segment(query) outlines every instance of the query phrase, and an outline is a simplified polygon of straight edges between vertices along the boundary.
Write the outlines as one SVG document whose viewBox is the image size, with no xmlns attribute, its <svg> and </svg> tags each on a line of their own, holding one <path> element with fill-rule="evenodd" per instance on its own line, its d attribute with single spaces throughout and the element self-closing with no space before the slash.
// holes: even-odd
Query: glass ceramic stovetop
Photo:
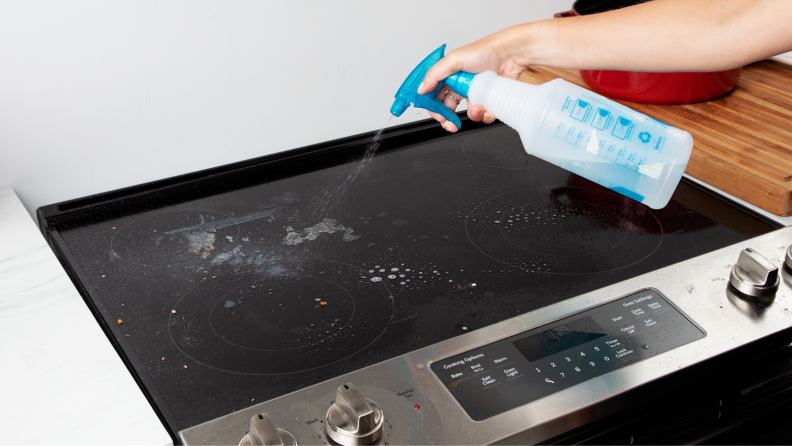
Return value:
<svg viewBox="0 0 792 446">
<path fill-rule="evenodd" d="M 143 205 L 105 215 L 98 212 L 57 229 L 67 263 L 86 298 L 173 433 L 196 424 L 405 353 L 773 230 L 771 225 L 688 184 L 681 183 L 667 208 L 656 211 L 526 154 L 516 133 L 502 124 L 440 137 L 400 145 L 387 142 L 369 161 L 344 158 L 306 165 L 273 162 L 266 174 L 228 173 L 245 179 L 232 187 L 228 181 L 206 188 L 199 194 L 183 193 L 165 205 Z"/>
</svg>

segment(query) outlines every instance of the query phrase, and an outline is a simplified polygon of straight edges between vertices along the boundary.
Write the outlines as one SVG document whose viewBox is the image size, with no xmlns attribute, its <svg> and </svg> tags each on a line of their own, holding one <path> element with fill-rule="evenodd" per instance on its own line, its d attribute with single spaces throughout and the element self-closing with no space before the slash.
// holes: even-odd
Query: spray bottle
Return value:
<svg viewBox="0 0 792 446">
<path fill-rule="evenodd" d="M 435 96 L 444 84 L 474 104 L 481 104 L 499 119 L 518 132 L 526 152 L 581 176 L 655 209 L 663 208 L 669 201 L 680 180 L 688 162 L 693 146 L 692 136 L 687 132 L 670 126 L 590 91 L 559 78 L 538 86 L 500 77 L 493 71 L 479 73 L 457 72 L 438 84 L 435 90 L 424 95 L 418 95 L 417 90 L 429 69 L 444 56 L 444 44 L 421 62 L 410 74 L 397 92 L 391 113 L 398 117 L 412 104 L 440 114 L 461 129 L 460 119 Z"/>
</svg>

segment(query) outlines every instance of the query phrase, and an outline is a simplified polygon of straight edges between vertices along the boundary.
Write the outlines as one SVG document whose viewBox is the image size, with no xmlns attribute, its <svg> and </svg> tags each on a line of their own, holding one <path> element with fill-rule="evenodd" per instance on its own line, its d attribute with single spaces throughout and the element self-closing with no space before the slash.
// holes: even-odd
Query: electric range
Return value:
<svg viewBox="0 0 792 446">
<path fill-rule="evenodd" d="M 725 376 L 724 361 L 748 362 L 789 344 L 791 320 L 787 276 L 760 273 L 781 266 L 792 232 L 683 180 L 666 209 L 654 210 L 526 154 L 515 131 L 503 125 L 486 126 L 467 121 L 459 134 L 447 134 L 435 123 L 424 121 L 40 208 L 38 214 L 41 229 L 122 358 L 176 441 L 192 444 L 270 443 L 415 444 L 532 443 L 557 439 L 615 418 L 692 383 Z M 777 294 L 751 283 L 778 276 L 783 278 Z M 733 282 L 745 292 L 727 286 L 733 268 L 745 273 Z"/>
</svg>

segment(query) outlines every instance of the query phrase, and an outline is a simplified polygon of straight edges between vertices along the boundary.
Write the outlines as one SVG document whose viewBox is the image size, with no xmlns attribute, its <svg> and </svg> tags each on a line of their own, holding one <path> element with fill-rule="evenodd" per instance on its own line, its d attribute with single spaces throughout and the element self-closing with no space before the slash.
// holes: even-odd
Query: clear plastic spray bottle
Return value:
<svg viewBox="0 0 792 446">
<path fill-rule="evenodd" d="M 662 208 L 668 203 L 682 176 L 692 151 L 693 139 L 688 132 L 672 127 L 597 94 L 561 79 L 557 79 L 537 86 L 501 77 L 491 71 L 476 74 L 464 72 L 458 72 L 444 80 L 435 90 L 424 95 L 417 95 L 417 89 L 429 68 L 442 58 L 445 44 L 416 67 L 398 91 L 391 112 L 398 117 L 412 104 L 441 114 L 461 128 L 459 118 L 435 97 L 444 84 L 469 99 L 470 103 L 482 105 L 499 119 L 518 132 L 526 152 L 588 179 L 655 209 Z"/>
</svg>

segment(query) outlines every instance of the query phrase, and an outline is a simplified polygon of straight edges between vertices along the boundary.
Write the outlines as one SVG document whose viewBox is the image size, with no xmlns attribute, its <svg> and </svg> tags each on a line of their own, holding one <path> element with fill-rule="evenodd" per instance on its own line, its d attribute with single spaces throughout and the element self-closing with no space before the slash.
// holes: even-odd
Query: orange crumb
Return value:
<svg viewBox="0 0 792 446">
<path fill-rule="evenodd" d="M 93 241 L 93 243 L 97 243 L 97 241 Z"/>
<path fill-rule="evenodd" d="M 211 251 L 211 248 L 208 247 L 204 250 L 208 251 Z"/>
<path fill-rule="evenodd" d="M 449 280 L 449 282 L 453 282 L 453 280 Z"/>
<path fill-rule="evenodd" d="M 203 271 L 203 273 L 208 273 L 208 271 Z"/>
<path fill-rule="evenodd" d="M 184 365 L 184 369 L 187 369 L 189 367 L 186 365 Z"/>
<path fill-rule="evenodd" d="M 162 361 L 165 361 L 165 357 L 162 357 Z"/>
<path fill-rule="evenodd" d="M 118 319 L 117 321 L 118 325 L 124 324 L 123 323 L 122 319 Z"/>
<path fill-rule="evenodd" d="M 182 251 L 177 251 L 179 253 Z"/>
<path fill-rule="evenodd" d="M 171 311 L 173 312 L 171 313 L 174 313 L 175 315 L 176 311 L 175 309 Z"/>
<path fill-rule="evenodd" d="M 326 306 L 327 304 L 327 302 L 323 301 L 321 302 L 320 303 L 321 306 Z"/>
<path fill-rule="evenodd" d="M 127 335 L 124 336 L 129 337 L 128 333 Z"/>
<path fill-rule="evenodd" d="M 112 227 L 112 230 L 116 230 L 117 228 L 116 227 Z"/>
<path fill-rule="evenodd" d="M 217 276 L 212 276 L 212 279 L 215 279 L 216 277 Z"/>
</svg>

